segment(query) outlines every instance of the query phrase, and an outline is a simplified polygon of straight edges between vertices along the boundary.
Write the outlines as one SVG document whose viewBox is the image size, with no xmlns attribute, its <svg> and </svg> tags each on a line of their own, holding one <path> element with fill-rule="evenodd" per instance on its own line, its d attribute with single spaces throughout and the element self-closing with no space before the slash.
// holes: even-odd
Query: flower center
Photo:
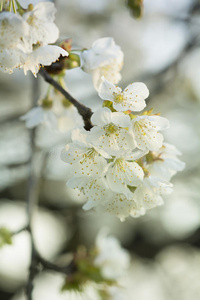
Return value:
<svg viewBox="0 0 200 300">
<path fill-rule="evenodd" d="M 136 121 L 134 124 L 135 127 L 140 131 L 141 131 L 141 134 L 145 136 L 146 134 L 145 130 L 147 129 L 147 125 L 143 122 L 139 121 Z"/>
<path fill-rule="evenodd" d="M 109 124 L 105 126 L 104 127 L 104 128 L 106 132 L 106 134 L 107 136 L 115 133 L 118 131 L 118 127 L 112 123 Z"/>
<path fill-rule="evenodd" d="M 124 96 L 121 94 L 116 94 L 115 97 L 114 102 L 118 104 L 123 102 L 124 100 Z"/>
<path fill-rule="evenodd" d="M 115 167 L 116 165 L 117 169 L 117 174 L 120 170 L 120 172 L 124 172 L 125 173 L 124 163 L 124 159 L 123 158 L 119 158 L 118 160 L 117 158 L 114 164 Z"/>
<path fill-rule="evenodd" d="M 83 155 L 85 159 L 87 158 L 91 159 L 94 158 L 97 153 L 95 149 L 93 148 L 91 148 Z"/>
</svg>

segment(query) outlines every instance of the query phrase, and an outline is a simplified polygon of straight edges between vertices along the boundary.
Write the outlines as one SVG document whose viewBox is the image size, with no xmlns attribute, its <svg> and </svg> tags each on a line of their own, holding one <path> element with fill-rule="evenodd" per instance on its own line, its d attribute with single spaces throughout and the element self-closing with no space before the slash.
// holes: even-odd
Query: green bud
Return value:
<svg viewBox="0 0 200 300">
<path fill-rule="evenodd" d="M 51 109 L 53 105 L 53 100 L 47 97 L 45 98 L 41 101 L 41 103 L 42 107 L 46 109 Z"/>
<path fill-rule="evenodd" d="M 62 101 L 63 106 L 66 108 L 70 107 L 72 105 L 70 101 L 65 98 L 63 98 Z"/>
<path fill-rule="evenodd" d="M 29 4 L 28 7 L 28 11 L 32 11 L 34 7 L 33 4 Z"/>
<path fill-rule="evenodd" d="M 132 14 L 134 18 L 141 18 L 143 13 L 143 0 L 128 0 L 127 3 L 127 5 L 131 11 Z"/>
</svg>

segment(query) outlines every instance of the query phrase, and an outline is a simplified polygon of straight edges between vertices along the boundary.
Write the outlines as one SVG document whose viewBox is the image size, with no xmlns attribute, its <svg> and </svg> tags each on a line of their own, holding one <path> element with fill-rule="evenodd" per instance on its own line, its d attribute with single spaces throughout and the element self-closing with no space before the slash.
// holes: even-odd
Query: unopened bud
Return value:
<svg viewBox="0 0 200 300">
<path fill-rule="evenodd" d="M 46 109 L 51 109 L 53 105 L 53 100 L 48 97 L 44 98 L 41 102 L 41 106 Z"/>
<path fill-rule="evenodd" d="M 32 11 L 34 7 L 33 4 L 29 4 L 28 7 L 28 11 Z"/>
<path fill-rule="evenodd" d="M 72 39 L 70 38 L 68 39 L 67 39 L 63 41 L 59 44 L 60 47 L 69 52 L 71 49 Z"/>
<path fill-rule="evenodd" d="M 143 12 L 143 0 L 128 0 L 127 3 L 128 7 L 129 7 L 134 18 L 140 18 L 142 16 Z"/>
</svg>

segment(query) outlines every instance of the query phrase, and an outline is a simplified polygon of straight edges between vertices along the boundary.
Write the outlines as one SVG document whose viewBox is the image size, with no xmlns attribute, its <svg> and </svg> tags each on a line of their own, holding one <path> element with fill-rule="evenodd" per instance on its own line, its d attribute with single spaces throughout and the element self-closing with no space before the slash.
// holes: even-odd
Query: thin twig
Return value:
<svg viewBox="0 0 200 300">
<path fill-rule="evenodd" d="M 38 255 L 38 261 L 43 267 L 45 269 L 57 272 L 62 273 L 66 275 L 72 274 L 74 271 L 75 273 L 76 267 L 73 259 L 68 265 L 67 265 L 63 267 L 64 266 L 59 266 L 53 263 L 52 263 Z"/>
<path fill-rule="evenodd" d="M 82 104 L 72 97 L 59 83 L 52 78 L 44 68 L 41 68 L 39 72 L 39 73 L 44 79 L 47 82 L 53 86 L 64 95 L 66 99 L 72 103 L 77 109 L 79 113 L 82 117 L 84 121 L 85 126 L 84 126 L 86 130 L 90 130 L 93 126 L 90 119 L 93 113 L 92 113 L 91 109 Z"/>
<path fill-rule="evenodd" d="M 29 270 L 29 274 L 26 289 L 27 300 L 32 300 L 33 298 L 32 299 L 33 282 L 35 277 L 38 272 L 37 267 L 37 260 L 36 253 L 33 236 L 32 231 L 32 223 L 33 211 L 35 204 L 37 196 L 36 193 L 36 179 L 33 172 L 33 164 L 35 148 L 35 139 L 36 129 L 34 128 L 30 130 L 30 155 L 29 170 L 29 174 L 27 186 L 26 204 L 27 208 L 27 230 L 29 231 L 31 242 L 31 260 Z M 36 104 L 39 96 L 39 80 L 34 79 L 33 84 L 33 91 L 32 102 L 34 108 Z"/>
</svg>

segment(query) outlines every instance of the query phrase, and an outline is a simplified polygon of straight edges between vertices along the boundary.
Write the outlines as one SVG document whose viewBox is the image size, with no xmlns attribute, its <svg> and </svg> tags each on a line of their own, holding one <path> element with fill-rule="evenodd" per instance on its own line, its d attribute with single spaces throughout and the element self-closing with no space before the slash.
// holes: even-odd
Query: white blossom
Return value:
<svg viewBox="0 0 200 300">
<path fill-rule="evenodd" d="M 102 82 L 99 88 L 98 93 L 100 97 L 104 100 L 108 100 L 113 102 L 113 106 L 115 110 L 120 111 L 125 111 L 129 110 L 134 111 L 141 111 L 146 106 L 145 99 L 149 96 L 149 92 L 145 84 L 140 82 L 133 83 L 128 85 L 124 90 L 122 93 L 122 89 L 116 86 L 104 78 L 102 78 Z"/>
<path fill-rule="evenodd" d="M 101 82 L 101 77 L 103 76 L 107 79 L 113 83 L 118 83 L 121 78 L 120 71 L 122 67 L 123 63 L 123 53 L 118 45 L 115 44 L 113 38 L 107 37 L 106 38 L 102 38 L 95 41 L 90 49 L 83 51 L 81 54 L 82 67 L 85 72 L 92 74 L 93 78 L 94 87 L 98 90 L 99 86 Z"/>
<path fill-rule="evenodd" d="M 169 194 L 174 190 L 172 189 L 173 185 L 169 182 L 165 181 L 159 178 L 152 176 L 148 176 L 150 177 L 145 177 L 141 185 L 137 187 L 137 188 L 134 193 L 134 198 L 135 200 L 139 206 L 144 208 L 145 209 L 150 209 L 163 204 L 163 200 L 161 196 L 162 195 Z"/>
<path fill-rule="evenodd" d="M 186 164 L 176 157 L 182 153 L 173 145 L 167 143 L 163 143 L 163 146 L 157 151 L 159 152 L 153 152 L 152 154 L 153 158 L 153 162 L 147 166 L 148 171 L 153 175 L 161 178 L 164 180 L 170 180 L 172 176 L 174 176 L 177 172 L 178 171 L 182 171 Z"/>
<path fill-rule="evenodd" d="M 23 62 L 23 66 L 25 75 L 26 75 L 28 70 L 30 70 L 36 78 L 36 75 L 38 72 L 40 68 L 40 65 L 44 65 L 46 66 L 50 65 L 57 60 L 60 56 L 60 55 L 65 56 L 69 55 L 67 54 L 69 53 L 60 47 L 52 45 L 48 45 L 37 48 L 36 50 L 34 50 L 28 54 L 27 55 Z"/>
<path fill-rule="evenodd" d="M 138 116 L 132 120 L 132 128 L 135 140 L 136 140 L 137 146 L 138 148 L 143 149 L 147 149 L 152 151 L 156 151 L 162 146 L 163 140 L 163 135 L 158 132 L 159 130 L 163 130 L 169 127 L 169 121 L 165 118 L 158 116 L 154 115 L 150 116 L 146 115 L 141 115 L 143 116 Z"/>
<path fill-rule="evenodd" d="M 35 44 L 41 43 L 42 45 L 46 45 L 50 43 L 55 43 L 59 36 L 59 31 L 57 27 L 54 23 L 56 9 L 53 2 L 38 2 L 33 8 L 33 10 L 24 13 L 22 17 L 28 23 L 30 27 L 28 41 L 30 45 Z"/>
<path fill-rule="evenodd" d="M 129 192 L 129 198 L 128 198 L 124 195 L 125 194 L 112 192 L 112 197 L 108 198 L 108 201 L 104 201 L 103 206 L 101 209 L 102 212 L 106 211 L 108 213 L 119 218 L 122 223 L 128 216 L 137 217 L 144 215 L 146 211 L 146 209 L 140 205 L 135 201 L 134 195 L 135 194 L 130 191 Z"/>
<path fill-rule="evenodd" d="M 111 279 L 116 279 L 123 275 L 127 268 L 128 268 L 130 261 L 130 257 L 127 251 L 121 247 L 121 246 L 118 240 L 114 237 L 110 236 L 106 236 L 105 231 L 101 231 L 98 235 L 96 240 L 96 244 L 97 256 L 95 257 L 94 264 L 97 266 L 101 268 L 102 275 L 106 278 Z"/>
<path fill-rule="evenodd" d="M 107 167 L 107 162 L 103 156 L 101 156 L 100 152 L 90 144 L 86 142 L 87 132 L 84 130 L 74 129 L 72 133 L 72 139 L 73 143 L 67 144 L 61 153 L 61 159 L 66 162 L 72 165 L 71 172 L 72 176 L 80 177 L 85 176 L 92 176 L 96 178 L 100 177 L 105 171 Z"/>
<path fill-rule="evenodd" d="M 1 12 L 0 15 L 0 70 L 8 73 L 12 73 L 14 68 L 20 68 L 22 65 L 22 60 L 25 56 L 26 48 L 22 38 L 28 36 L 29 31 L 29 27 L 27 23 L 19 16 L 10 12 Z"/>
<path fill-rule="evenodd" d="M 135 187 L 142 183 L 144 175 L 144 173 L 141 167 L 134 161 L 128 161 L 129 157 L 127 157 L 125 152 L 121 157 L 116 157 L 112 163 L 110 163 L 106 176 L 108 183 L 109 186 L 112 191 L 125 194 L 128 199 L 130 196 L 130 192 L 127 186 L 133 186 Z M 141 157 L 139 155 L 137 158 Z"/>
<path fill-rule="evenodd" d="M 44 124 L 48 127 L 54 129 L 57 127 L 57 119 L 55 115 L 52 111 L 51 109 L 44 108 L 41 106 L 39 106 L 32 109 L 27 113 L 19 118 L 21 120 L 26 122 L 26 127 L 28 128 L 32 128 L 37 126 L 40 124 Z"/>
<path fill-rule="evenodd" d="M 41 65 L 51 65 L 51 63 L 56 61 L 61 56 L 67 56 L 68 52 L 58 46 L 48 45 L 49 43 L 53 43 L 58 39 L 59 31 L 57 27 L 54 23 L 56 9 L 53 3 L 49 2 L 41 2 L 34 5 L 33 10 L 29 10 L 21 15 L 17 13 L 15 14 L 11 12 L 0 12 L 0 69 L 4 72 L 12 73 L 14 68 L 24 68 L 25 75 L 29 69 L 36 76 Z"/>
<path fill-rule="evenodd" d="M 86 176 L 88 177 L 74 177 L 68 180 L 67 185 L 68 187 L 76 189 L 76 188 L 84 194 L 87 198 L 87 202 L 83 205 L 83 209 L 85 210 L 89 210 L 93 208 L 97 208 L 100 206 L 112 196 L 110 192 L 110 190 L 106 181 L 104 177 L 95 178 L 91 176 Z"/>
<path fill-rule="evenodd" d="M 97 146 L 101 146 L 108 154 L 112 155 L 116 155 L 125 150 L 133 150 L 136 146 L 133 137 L 129 131 L 130 123 L 130 116 L 126 115 L 121 112 L 112 112 L 107 107 L 100 109 L 93 114 L 91 120 L 92 124 L 96 125 L 90 130 L 90 134 L 88 136 L 88 141 Z"/>
</svg>

